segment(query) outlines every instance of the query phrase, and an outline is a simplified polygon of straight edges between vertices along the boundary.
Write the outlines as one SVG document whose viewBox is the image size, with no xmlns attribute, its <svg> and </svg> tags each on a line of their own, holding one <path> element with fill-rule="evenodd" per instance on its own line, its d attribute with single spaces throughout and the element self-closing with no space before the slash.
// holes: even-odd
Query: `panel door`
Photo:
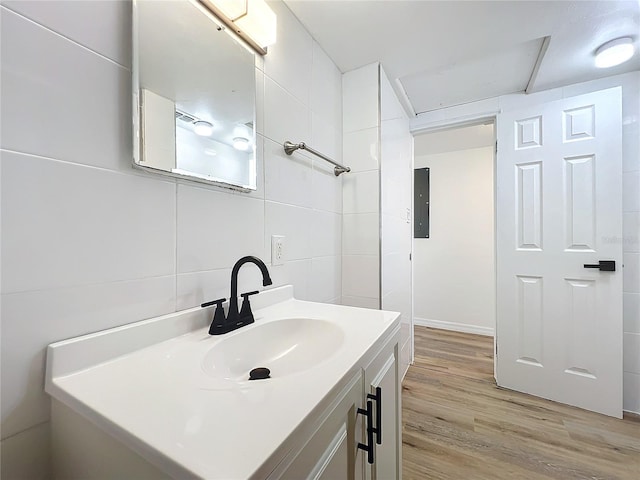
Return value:
<svg viewBox="0 0 640 480">
<path fill-rule="evenodd" d="M 622 413 L 622 244 L 615 240 L 622 238 L 621 135 L 621 89 L 616 88 L 501 113 L 498 117 L 497 191 L 496 214 L 497 236 L 497 346 L 496 379 L 501 386 L 617 417 Z M 616 272 L 601 271 L 583 266 L 597 264 L 601 260 L 616 261 Z"/>
</svg>

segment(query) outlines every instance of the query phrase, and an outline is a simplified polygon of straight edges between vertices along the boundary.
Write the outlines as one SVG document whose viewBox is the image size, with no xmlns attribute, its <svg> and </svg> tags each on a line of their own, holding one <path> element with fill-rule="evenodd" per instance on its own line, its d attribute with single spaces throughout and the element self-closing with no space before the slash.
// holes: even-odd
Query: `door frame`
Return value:
<svg viewBox="0 0 640 480">
<path fill-rule="evenodd" d="M 494 362 L 493 373 L 494 379 L 496 379 L 497 365 L 497 338 L 498 334 L 497 323 L 497 260 L 498 256 L 497 247 L 497 210 L 496 206 L 497 188 L 496 176 L 497 174 L 497 126 L 500 109 L 495 110 L 491 110 L 455 118 L 449 118 L 434 122 L 424 126 L 413 129 L 410 132 L 414 138 L 419 135 L 485 124 L 489 122 L 493 122 L 493 140 L 495 146 L 493 150 L 493 201 L 494 239 L 493 243 L 494 263 L 494 276 L 493 280 L 494 292 L 494 302 L 495 308 L 493 321 L 494 327 L 494 335 L 493 358 Z M 415 284 L 414 277 L 414 271 L 413 252 L 412 255 L 411 272 L 412 276 L 412 290 Z M 415 239 L 412 232 L 412 253 L 414 250 L 414 243 Z M 413 291 L 412 294 L 412 316 L 414 311 L 413 304 Z M 413 154 L 415 169 L 415 147 Z M 413 331 L 415 326 L 412 318 Z"/>
</svg>

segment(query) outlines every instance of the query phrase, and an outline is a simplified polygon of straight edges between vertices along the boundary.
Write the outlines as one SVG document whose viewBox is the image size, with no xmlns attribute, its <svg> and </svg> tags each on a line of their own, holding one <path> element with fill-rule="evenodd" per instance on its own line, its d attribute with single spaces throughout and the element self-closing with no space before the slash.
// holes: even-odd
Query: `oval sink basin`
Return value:
<svg viewBox="0 0 640 480">
<path fill-rule="evenodd" d="M 343 343 L 344 335 L 342 329 L 335 324 L 324 320 L 301 318 L 290 318 L 263 323 L 257 323 L 240 329 L 215 344 L 205 356 L 203 363 L 204 371 L 213 378 L 234 382 L 249 382 L 249 372 L 256 367 L 266 367 L 271 371 L 271 378 L 279 378 L 311 369 L 327 359 L 337 351 Z M 264 382 L 270 380 L 264 379 L 250 382 Z"/>
</svg>

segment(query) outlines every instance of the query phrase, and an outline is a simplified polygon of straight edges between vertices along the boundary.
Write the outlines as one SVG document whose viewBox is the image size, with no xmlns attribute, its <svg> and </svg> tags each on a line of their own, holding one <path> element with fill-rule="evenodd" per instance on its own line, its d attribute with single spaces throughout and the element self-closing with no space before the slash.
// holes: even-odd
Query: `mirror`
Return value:
<svg viewBox="0 0 640 480">
<path fill-rule="evenodd" d="M 255 55 L 222 26 L 221 22 L 196 0 L 175 0 L 169 1 L 135 0 L 133 4 L 133 45 L 134 165 L 155 172 L 244 191 L 256 190 L 255 132 Z"/>
</svg>

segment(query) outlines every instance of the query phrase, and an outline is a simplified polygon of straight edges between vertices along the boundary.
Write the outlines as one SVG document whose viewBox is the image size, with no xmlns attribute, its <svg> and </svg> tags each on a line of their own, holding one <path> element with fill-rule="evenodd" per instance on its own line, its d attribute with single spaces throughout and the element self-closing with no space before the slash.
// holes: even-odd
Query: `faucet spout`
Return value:
<svg viewBox="0 0 640 480">
<path fill-rule="evenodd" d="M 242 266 L 247 263 L 253 263 L 259 267 L 261 271 L 263 278 L 263 286 L 267 286 L 272 284 L 271 278 L 267 268 L 263 261 L 257 257 L 253 256 L 245 256 L 238 260 L 234 266 L 232 270 L 231 279 L 231 295 L 232 299 L 237 299 L 237 279 L 239 271 Z"/>
<path fill-rule="evenodd" d="M 231 280 L 231 296 L 229 300 L 229 308 L 226 324 L 242 326 L 246 323 L 252 323 L 253 319 L 248 302 L 248 297 L 244 298 L 247 305 L 243 310 L 244 317 L 242 319 L 238 309 L 238 298 L 237 288 L 238 274 L 241 267 L 247 263 L 252 263 L 259 267 L 261 271 L 263 279 L 263 287 L 273 284 L 267 268 L 262 260 L 254 256 L 245 256 L 238 260 L 232 269 Z"/>
</svg>

